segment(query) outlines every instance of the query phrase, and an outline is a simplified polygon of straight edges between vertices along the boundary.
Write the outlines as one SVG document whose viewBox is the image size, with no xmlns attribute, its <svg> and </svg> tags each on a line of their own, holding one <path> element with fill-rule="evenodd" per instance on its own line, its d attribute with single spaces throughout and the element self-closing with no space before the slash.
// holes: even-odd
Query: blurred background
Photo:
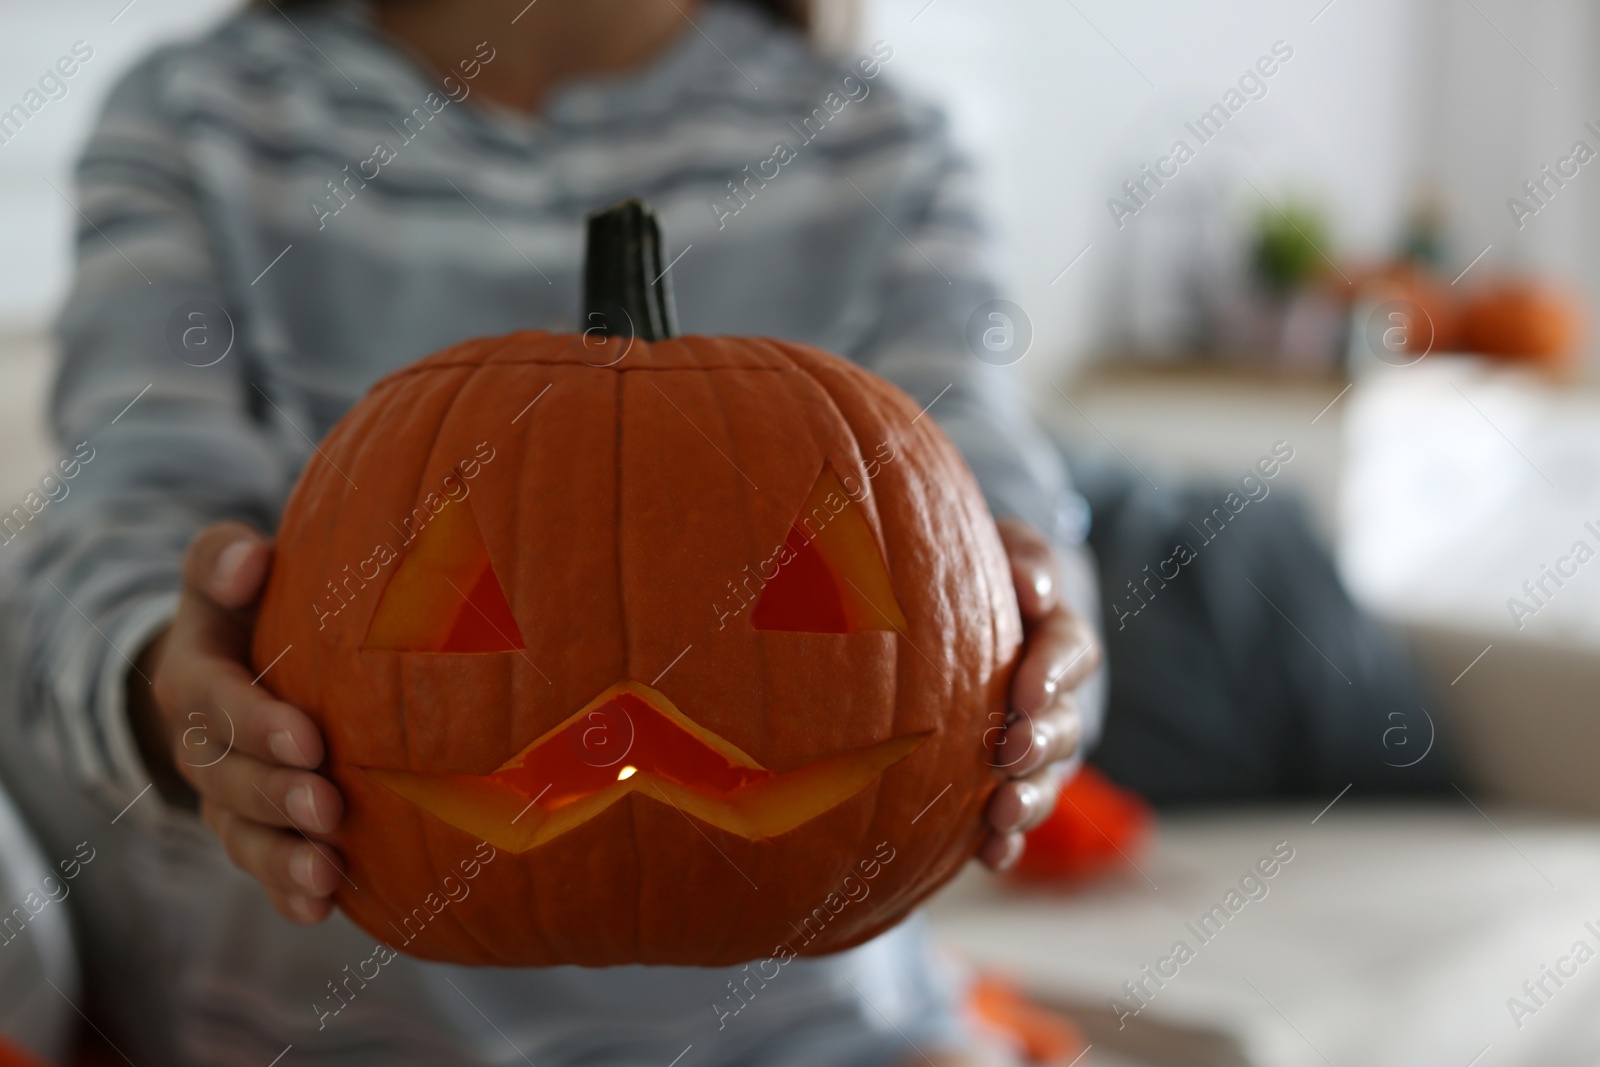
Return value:
<svg viewBox="0 0 1600 1067">
<path fill-rule="evenodd" d="M 994 323 L 996 344 L 1074 460 L 1091 498 L 1178 500 L 1176 515 L 1197 521 L 1281 442 L 1293 450 L 1271 485 L 1301 500 L 1305 521 L 1281 534 L 1313 542 L 1389 652 L 1414 659 L 1426 694 L 1373 740 L 1402 769 L 1445 735 L 1460 761 L 1431 804 L 1395 806 L 1332 780 L 1315 801 L 1161 811 L 1158 825 L 1110 804 L 1089 825 L 1127 815 L 1111 869 L 1011 897 L 977 875 L 959 882 L 934 908 L 947 943 L 1072 1015 L 1084 1063 L 1269 1064 L 1589 1064 L 1600 1047 L 1600 978 L 1583 973 L 1536 1002 L 1522 988 L 1580 938 L 1599 950 L 1600 655 L 1600 534 L 1600 332 L 1594 329 L 1600 274 L 1600 9 L 1579 0 L 1088 0 L 867 0 L 860 36 L 893 44 L 892 77 L 946 104 L 973 159 L 1000 239 L 1013 313 Z M 156 41 L 197 32 L 238 5 L 230 0 L 84 0 L 69 9 L 1 0 L 0 108 L 11 105 L 78 39 L 94 50 L 67 90 L 16 131 L 0 127 L 0 494 L 20 498 L 53 460 L 43 421 L 51 318 L 65 291 L 74 225 L 69 165 L 112 81 Z M 1198 918 L 1282 841 L 1295 857 L 1196 959 L 1159 984 L 1143 977 Z M 1109 629 L 1138 605 L 1141 569 L 1100 544 Z M 1314 627 L 1263 593 L 1296 642 Z M 1261 553 L 1281 535 L 1261 526 Z"/>
</svg>

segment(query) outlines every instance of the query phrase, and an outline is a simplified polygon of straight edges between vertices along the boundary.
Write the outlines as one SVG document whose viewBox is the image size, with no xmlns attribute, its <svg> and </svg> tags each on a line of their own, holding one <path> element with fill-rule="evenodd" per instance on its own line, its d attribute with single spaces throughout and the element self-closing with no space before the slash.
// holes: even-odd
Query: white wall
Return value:
<svg viewBox="0 0 1600 1067">
<path fill-rule="evenodd" d="M 1013 296 L 1033 318 L 1037 341 L 1029 360 L 1035 382 L 1047 380 L 1093 345 L 1115 259 L 1141 220 L 1135 217 L 1119 232 L 1105 205 L 1140 165 L 1158 157 L 1278 39 L 1296 54 L 1268 82 L 1267 96 L 1246 106 L 1215 141 L 1201 148 L 1176 182 L 1205 181 L 1226 172 L 1246 177 L 1279 204 L 1290 191 L 1324 203 L 1338 226 L 1343 250 L 1364 253 L 1387 248 L 1409 197 L 1415 142 L 1420 4 L 1415 0 L 1338 0 L 1318 17 L 1325 0 L 1223 0 L 1198 5 L 1171 0 L 1039 0 L 933 0 L 872 0 L 866 33 L 895 43 L 894 73 L 947 102 L 986 173 L 991 201 L 1011 254 Z M 1093 249 L 1054 286 L 1052 279 L 1088 244 Z M 1264 208 L 1257 194 L 1242 186 L 1250 212 Z"/>
<path fill-rule="evenodd" d="M 1493 245 L 1474 274 L 1510 268 L 1529 269 L 1574 278 L 1593 306 L 1600 295 L 1600 210 L 1600 159 L 1586 166 L 1520 229 L 1507 206 L 1525 182 L 1538 177 L 1540 168 L 1568 155 L 1579 138 L 1600 153 L 1600 136 L 1584 128 L 1588 120 L 1600 128 L 1600 95 L 1594 74 L 1596 46 L 1600 44 L 1600 11 L 1585 0 L 1475 0 L 1477 9 L 1451 0 L 1427 0 L 1439 31 L 1430 61 L 1428 117 L 1421 130 L 1429 177 L 1444 189 L 1460 231 L 1460 242 L 1469 257 Z"/>
<path fill-rule="evenodd" d="M 0 0 L 0 110 L 11 108 L 79 40 L 93 50 L 93 56 L 67 83 L 67 95 L 46 104 L 9 143 L 0 144 L 0 329 L 34 329 L 53 313 L 67 281 L 74 212 L 48 184 L 71 196 L 69 166 L 114 79 L 160 39 L 200 29 L 219 13 L 236 5 L 229 0 L 134 0 L 76 0 L 70 6 L 19 0 Z"/>
<path fill-rule="evenodd" d="M 1296 54 L 1268 83 L 1267 97 L 1248 105 L 1177 179 L 1184 183 L 1246 177 L 1279 203 L 1290 192 L 1318 199 L 1332 212 L 1344 253 L 1377 253 L 1387 247 L 1418 180 L 1436 181 L 1455 210 L 1461 263 L 1495 243 L 1479 269 L 1528 262 L 1575 274 L 1600 295 L 1600 258 L 1590 234 L 1599 221 L 1600 163 L 1519 234 L 1503 206 L 1517 186 L 1581 135 L 1583 118 L 1600 118 L 1586 60 L 1600 32 L 1585 0 L 1333 0 L 1211 0 L 1203 5 L 1167 0 L 867 0 L 863 34 L 895 44 L 894 75 L 947 103 L 982 172 L 1009 266 L 1011 295 L 1033 318 L 1037 340 L 1025 367 L 1036 383 L 1054 378 L 1100 339 L 1117 260 L 1137 235 L 1138 217 L 1118 231 L 1105 204 L 1141 163 L 1153 161 L 1276 40 L 1289 42 Z M 67 166 L 112 79 L 157 39 L 201 29 L 235 0 L 104 0 L 57 6 L 0 0 L 0 108 L 10 106 L 77 39 L 96 49 L 64 99 L 50 103 L 0 155 L 0 322 L 41 323 L 50 315 L 65 283 L 72 215 L 44 179 L 67 191 Z M 1070 273 L 1050 284 L 1084 246 L 1093 246 Z M 1243 209 L 1260 210 L 1260 200 L 1245 185 Z"/>
</svg>

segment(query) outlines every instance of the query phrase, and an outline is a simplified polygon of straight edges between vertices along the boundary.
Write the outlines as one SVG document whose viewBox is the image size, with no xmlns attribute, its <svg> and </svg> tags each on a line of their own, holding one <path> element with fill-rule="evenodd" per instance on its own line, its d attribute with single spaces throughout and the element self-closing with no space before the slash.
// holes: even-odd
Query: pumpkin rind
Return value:
<svg viewBox="0 0 1600 1067">
<path fill-rule="evenodd" d="M 382 380 L 329 434 L 293 492 L 279 530 L 277 558 L 258 618 L 253 655 L 274 693 L 312 715 L 327 739 L 327 772 L 345 795 L 348 812 L 337 839 L 350 873 L 336 900 L 353 920 L 394 948 L 442 962 L 507 966 L 650 964 L 725 965 L 773 955 L 831 953 L 875 936 L 957 871 L 982 840 L 982 808 L 1000 775 L 990 764 L 985 732 L 1002 721 L 1021 630 L 1004 551 L 973 479 L 942 432 L 894 387 L 846 362 L 804 346 L 752 339 L 688 337 L 657 342 L 525 332 L 450 348 Z M 930 735 L 872 783 L 811 821 L 775 838 L 749 840 L 636 791 L 577 827 L 526 852 L 495 851 L 396 793 L 360 768 L 485 777 L 613 685 L 628 680 L 656 687 L 695 723 L 778 774 L 895 737 Z M 778 547 L 827 466 L 845 482 L 881 550 L 904 627 L 831 634 L 758 629 L 738 588 Z M 406 516 L 432 518 L 434 506 L 470 509 L 520 632 L 523 649 L 478 654 L 362 648 L 387 586 L 405 554 Z M 868 892 L 849 900 L 845 877 Z"/>
</svg>

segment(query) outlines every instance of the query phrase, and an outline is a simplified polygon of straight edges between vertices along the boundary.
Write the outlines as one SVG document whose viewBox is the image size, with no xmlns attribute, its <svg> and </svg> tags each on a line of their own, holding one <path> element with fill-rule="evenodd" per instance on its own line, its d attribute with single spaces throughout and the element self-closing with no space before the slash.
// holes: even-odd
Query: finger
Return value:
<svg viewBox="0 0 1600 1067">
<path fill-rule="evenodd" d="M 326 898 L 312 897 L 296 893 L 285 893 L 268 888 L 268 896 L 274 906 L 285 918 L 302 925 L 314 925 L 327 919 L 333 908 L 332 901 Z"/>
<path fill-rule="evenodd" d="M 248 680 L 242 665 L 220 658 L 202 657 L 194 662 L 205 667 L 199 679 L 187 689 L 188 697 L 175 708 L 174 728 L 180 730 L 178 759 L 193 766 L 215 762 L 226 752 L 236 752 L 265 762 L 309 770 L 320 765 L 325 754 L 321 734 L 315 723 L 302 711 L 273 697 L 270 692 Z"/>
<path fill-rule="evenodd" d="M 319 898 L 327 897 L 337 889 L 343 874 L 337 852 L 329 846 L 314 844 L 295 834 L 273 829 L 212 805 L 207 821 L 217 831 L 231 862 L 276 892 Z"/>
<path fill-rule="evenodd" d="M 193 593 L 224 609 L 232 610 L 247 606 L 255 601 L 265 580 L 271 561 L 271 543 L 261 533 L 242 523 L 226 522 L 212 525 L 200 531 L 188 547 L 184 557 L 183 582 L 185 593 Z"/>
<path fill-rule="evenodd" d="M 1058 693 L 1053 702 L 1043 714 L 1020 716 L 1008 724 L 997 745 L 995 765 L 1004 769 L 1013 777 L 1026 777 L 1054 763 L 1071 758 L 1077 751 L 1081 735 L 1081 714 L 1076 703 L 1069 695 Z"/>
<path fill-rule="evenodd" d="M 1008 558 L 1021 613 L 1025 621 L 1040 618 L 1056 606 L 1060 587 L 1059 569 L 1054 549 L 1031 525 L 1012 518 L 1005 518 L 997 523 Z"/>
<path fill-rule="evenodd" d="M 1025 831 L 1043 821 L 1054 807 L 1056 791 L 1052 777 L 1047 769 L 1026 778 L 1008 780 L 997 787 L 986 806 L 986 820 L 989 827 L 998 834 Z"/>
<path fill-rule="evenodd" d="M 263 880 L 263 886 L 274 906 L 283 916 L 299 924 L 315 924 L 325 920 L 331 912 L 333 903 L 324 896 L 311 894 L 300 889 L 294 873 L 293 858 L 289 865 L 290 878 L 296 882 L 296 888 L 289 890 L 280 889 L 270 881 Z M 223 827 L 233 827 L 238 821 L 235 816 L 212 804 L 202 804 L 202 818 L 223 839 Z M 314 885 L 321 887 L 325 871 L 314 864 L 300 868 Z M 330 849 L 327 856 L 320 857 L 332 866 L 339 860 L 338 854 Z M 261 876 L 248 869 L 235 858 L 233 862 L 260 880 Z M 229 838 L 236 838 L 241 831 L 229 829 Z M 235 850 L 224 844 L 232 859 Z M 263 830 L 269 834 L 282 834 L 278 831 Z"/>
<path fill-rule="evenodd" d="M 1025 833 L 1035 828 L 1051 816 L 1057 805 L 1060 792 L 1060 783 L 1053 768 L 1047 767 L 1026 778 L 1014 780 L 1016 784 L 1032 786 L 1036 791 L 1026 805 L 1027 811 L 1018 829 Z"/>
<path fill-rule="evenodd" d="M 1012 705 L 1019 712 L 1033 714 L 1047 707 L 1057 692 L 1070 693 L 1093 673 L 1100 663 L 1099 643 L 1088 623 L 1063 607 L 1058 607 L 1048 614 L 1029 634 L 1023 655 L 1012 681 Z"/>
<path fill-rule="evenodd" d="M 270 547 L 260 534 L 239 523 L 225 523 L 209 527 L 199 533 L 185 553 L 179 606 L 168 638 L 185 652 L 206 651 L 242 663 L 249 661 L 251 629 L 249 614 L 243 610 L 256 598 L 270 562 Z M 157 678 L 158 697 L 163 681 Z"/>
<path fill-rule="evenodd" d="M 235 608 L 254 601 L 270 564 L 271 546 L 260 534 L 240 523 L 221 523 L 199 533 L 186 554 L 184 588 L 180 609 L 165 640 L 175 654 L 163 656 L 156 680 L 157 699 L 171 718 L 172 732 L 187 738 L 187 744 L 211 746 L 203 756 L 179 755 L 180 762 L 190 764 L 216 759 L 215 750 L 232 747 L 259 759 L 305 768 L 319 766 L 324 755 L 320 732 L 304 713 L 276 699 L 258 684 L 248 668 L 250 627 Z"/>
<path fill-rule="evenodd" d="M 336 829 L 343 815 L 342 797 L 330 781 L 313 773 L 281 768 L 238 753 L 208 767 L 190 767 L 185 774 L 205 800 L 230 813 L 265 825 L 295 829 L 312 836 L 326 836 Z"/>
<path fill-rule="evenodd" d="M 177 753 L 180 766 L 212 762 L 223 751 L 237 751 L 265 761 L 306 768 L 319 766 L 325 753 L 319 729 L 302 711 L 275 698 L 269 690 L 255 682 L 237 648 L 223 648 L 209 627 L 214 621 L 230 627 L 234 621 L 217 619 L 221 609 L 192 599 L 184 605 L 165 639 L 162 659 L 155 678 L 156 695 L 167 717 L 169 736 L 176 738 L 184 749 L 199 749 Z"/>
<path fill-rule="evenodd" d="M 979 849 L 977 857 L 984 865 L 997 872 L 1002 872 L 1013 866 L 1024 850 L 1024 841 L 1022 833 L 1007 833 L 1005 834 L 991 834 Z"/>
</svg>

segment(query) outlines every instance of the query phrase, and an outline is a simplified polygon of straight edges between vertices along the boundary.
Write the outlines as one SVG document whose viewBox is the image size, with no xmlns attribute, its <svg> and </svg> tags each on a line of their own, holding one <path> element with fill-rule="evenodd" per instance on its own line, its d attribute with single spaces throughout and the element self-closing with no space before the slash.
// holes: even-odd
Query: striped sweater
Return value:
<svg viewBox="0 0 1600 1067">
<path fill-rule="evenodd" d="M 909 101 L 888 84 L 894 45 L 880 41 L 846 60 L 820 58 L 795 35 L 739 5 L 712 3 L 644 70 L 560 88 L 535 118 L 496 108 L 473 89 L 485 65 L 506 61 L 488 39 L 441 78 L 422 69 L 374 30 L 358 2 L 284 14 L 270 7 L 237 14 L 203 39 L 158 50 L 119 83 L 78 165 L 78 274 L 59 323 L 62 352 L 51 411 L 65 459 L 82 442 L 94 459 L 76 465 L 70 496 L 42 511 L 8 552 L 26 554 L 10 594 L 27 610 L 28 693 L 23 726 L 39 752 L 119 811 L 149 785 L 121 701 L 128 662 L 173 613 L 183 547 L 202 525 L 232 517 L 272 530 L 289 488 L 321 437 L 377 377 L 468 336 L 577 326 L 584 215 L 628 195 L 646 198 L 661 212 L 683 332 L 780 336 L 837 352 L 894 381 L 935 417 L 968 459 L 994 511 L 1030 519 L 1071 553 L 1081 537 L 1081 503 L 1012 390 L 1014 370 L 990 366 L 967 351 L 967 319 L 994 295 L 968 173 L 937 111 Z M 237 1062 L 267 1062 L 290 1040 L 311 1059 L 318 1032 L 241 1036 L 239 1019 L 307 1016 L 278 971 L 231 960 L 224 980 L 196 981 L 198 963 L 178 951 L 170 978 L 199 998 L 250 997 L 175 1021 L 176 1062 L 235 1062 L 219 1050 L 242 1046 Z M 838 1024 L 813 1028 L 832 1062 L 870 1062 L 887 1047 L 874 1016 L 838 988 L 853 954 L 810 963 L 792 983 L 796 1011 L 782 1023 L 801 1048 L 807 1010 Z M 908 926 L 867 947 L 876 984 L 899 991 L 897 1026 L 926 1036 L 949 1028 L 940 991 L 916 959 L 922 945 Z M 466 1062 L 504 1062 L 462 1037 L 454 1009 L 409 1009 L 404 1025 L 376 1008 L 344 1032 L 326 1063 L 412 1062 L 347 1050 L 419 1027 Z M 521 1033 L 535 1062 L 606 1062 L 603 1036 L 544 1030 L 531 1012 Z M 126 817 L 152 829 L 183 818 L 150 793 Z M 212 878 L 235 878 L 211 857 L 193 861 Z"/>
</svg>

